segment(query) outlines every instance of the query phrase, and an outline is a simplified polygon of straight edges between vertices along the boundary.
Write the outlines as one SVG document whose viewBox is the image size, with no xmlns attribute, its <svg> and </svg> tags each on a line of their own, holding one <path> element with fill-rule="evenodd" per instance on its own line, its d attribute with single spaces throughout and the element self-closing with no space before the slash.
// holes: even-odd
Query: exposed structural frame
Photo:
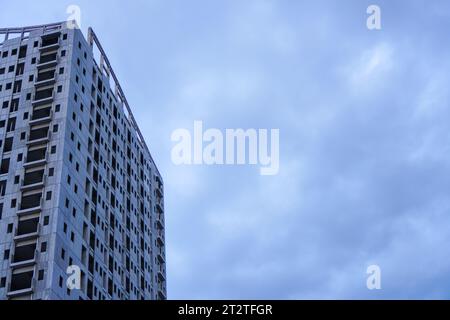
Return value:
<svg viewBox="0 0 450 320">
<path fill-rule="evenodd" d="M 140 130 L 134 117 L 131 109 L 125 96 L 118 80 L 104 51 L 102 46 L 95 33 L 90 26 L 88 29 L 88 43 L 93 47 L 94 42 L 101 54 L 100 61 L 100 69 L 105 71 L 108 76 L 112 76 L 116 89 L 116 94 L 124 104 L 129 115 L 132 124 L 138 134 L 141 141 L 140 141 L 143 145 L 149 154 L 153 162 L 154 161 L 148 148 L 145 142 L 145 140 Z M 106 64 L 106 69 L 105 66 L 105 62 Z"/>
<path fill-rule="evenodd" d="M 152 161 L 154 161 L 143 136 L 139 128 L 123 91 L 105 52 L 93 29 L 89 26 L 88 31 L 88 42 L 93 50 L 94 42 L 95 44 L 101 54 L 99 64 L 100 62 L 100 69 L 113 78 L 116 90 L 116 96 L 122 101 L 126 108 L 131 123 L 138 134 L 141 143 L 149 154 Z M 63 21 L 63 22 L 15 28 L 0 28 L 0 33 L 5 35 L 4 41 L 8 40 L 9 34 L 20 34 L 21 39 L 23 40 L 28 38 L 27 32 L 28 33 L 35 30 L 44 29 L 44 33 L 50 31 L 61 29 L 61 25 L 69 22 Z M 74 25 L 76 25 L 76 21 L 69 21 Z"/>
</svg>

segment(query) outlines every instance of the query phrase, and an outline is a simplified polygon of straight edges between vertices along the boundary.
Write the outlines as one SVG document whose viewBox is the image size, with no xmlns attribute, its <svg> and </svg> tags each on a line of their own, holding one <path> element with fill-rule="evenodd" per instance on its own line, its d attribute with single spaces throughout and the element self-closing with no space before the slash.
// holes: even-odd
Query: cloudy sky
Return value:
<svg viewBox="0 0 450 320">
<path fill-rule="evenodd" d="M 81 29 L 94 28 L 110 58 L 165 181 L 165 194 L 169 298 L 265 298 L 269 299 L 332 298 L 450 298 L 450 177 L 450 41 L 450 3 L 446 1 L 363 1 L 226 0 L 80 1 L 1 1 L 0 27 L 23 26 L 66 20 L 66 7 L 72 3 L 81 7 Z M 205 128 L 280 128 L 280 170 L 277 176 L 261 176 L 256 166 L 175 166 L 171 160 L 171 133 L 178 128 L 192 129 L 194 120 L 202 120 Z M 372 3 L 381 7 L 381 31 L 368 31 L 366 9 Z M 366 289 L 367 267 L 374 264 L 381 268 L 381 290 Z"/>
</svg>

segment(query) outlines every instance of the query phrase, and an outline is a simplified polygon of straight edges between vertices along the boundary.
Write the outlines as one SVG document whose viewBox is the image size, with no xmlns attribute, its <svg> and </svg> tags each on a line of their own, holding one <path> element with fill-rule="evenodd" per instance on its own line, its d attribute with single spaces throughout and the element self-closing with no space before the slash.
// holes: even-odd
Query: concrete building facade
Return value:
<svg viewBox="0 0 450 320">
<path fill-rule="evenodd" d="M 80 30 L 65 22 L 31 27 L 0 29 L 0 299 L 131 299 L 166 299 L 165 235 L 163 192 L 163 181 L 137 125 L 121 87 L 94 32 L 90 28 L 86 40 Z"/>
</svg>

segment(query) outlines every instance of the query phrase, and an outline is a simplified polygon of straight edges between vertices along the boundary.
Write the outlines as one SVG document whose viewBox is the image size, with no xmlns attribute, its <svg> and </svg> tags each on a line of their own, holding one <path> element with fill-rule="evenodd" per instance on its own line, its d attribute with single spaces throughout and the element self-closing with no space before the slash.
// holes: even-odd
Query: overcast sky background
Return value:
<svg viewBox="0 0 450 320">
<path fill-rule="evenodd" d="M 1 1 L 0 5 L 0 27 L 24 26 L 66 20 L 66 6 L 73 4 L 80 5 L 82 30 L 93 27 L 110 59 L 165 182 L 166 227 L 169 298 L 281 298 L 450 298 L 450 142 L 450 40 L 450 1 L 273 1 L 269 0 L 175 1 Z M 178 128 L 192 129 L 194 120 L 203 120 L 205 128 L 280 128 L 280 170 L 278 176 L 260 176 L 258 166 L 174 166 L 170 158 L 172 131 Z M 366 9 L 371 3 L 381 6 L 382 31 L 369 31 L 366 27 Z M 366 267 L 372 264 L 380 265 L 382 273 L 382 290 L 369 291 L 366 287 Z"/>
</svg>

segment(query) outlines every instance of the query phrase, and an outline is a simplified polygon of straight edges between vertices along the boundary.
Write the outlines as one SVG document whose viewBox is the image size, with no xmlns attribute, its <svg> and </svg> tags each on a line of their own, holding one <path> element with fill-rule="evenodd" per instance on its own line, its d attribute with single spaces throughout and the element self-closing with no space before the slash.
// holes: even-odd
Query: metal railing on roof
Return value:
<svg viewBox="0 0 450 320">
<path fill-rule="evenodd" d="M 55 31 L 61 29 L 63 24 L 66 23 L 65 21 L 63 22 L 54 23 L 48 24 L 38 25 L 22 27 L 2 28 L 0 28 L 0 35 L 5 35 L 4 41 L 8 40 L 10 35 L 13 34 L 20 34 L 21 39 L 25 38 L 26 33 L 38 30 L 43 30 L 44 33 L 50 31 Z"/>
</svg>

